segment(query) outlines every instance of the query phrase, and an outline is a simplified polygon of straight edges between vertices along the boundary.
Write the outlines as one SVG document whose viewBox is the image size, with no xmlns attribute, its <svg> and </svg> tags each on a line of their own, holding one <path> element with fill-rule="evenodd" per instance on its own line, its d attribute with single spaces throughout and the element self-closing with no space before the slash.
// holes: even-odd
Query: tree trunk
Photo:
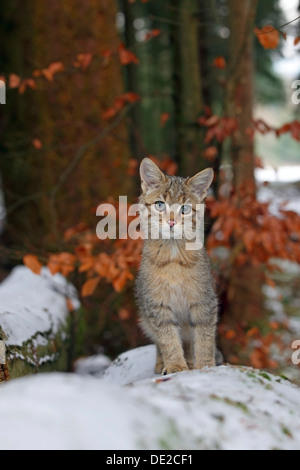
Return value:
<svg viewBox="0 0 300 470">
<path fill-rule="evenodd" d="M 231 73 L 227 83 L 225 112 L 225 116 L 236 119 L 238 128 L 232 138 L 231 152 L 234 178 L 233 186 L 236 197 L 236 203 L 238 207 L 248 206 L 255 201 L 254 154 L 254 147 L 251 133 L 253 104 L 253 28 L 257 1 L 247 0 L 241 2 L 234 0 L 229 1 L 231 16 L 231 33 L 230 50 L 231 60 L 230 69 Z M 249 262 L 243 266 L 237 265 L 235 256 L 233 257 L 225 305 L 225 321 L 228 327 L 235 331 L 244 329 L 255 320 L 262 317 L 263 307 L 263 300 L 261 288 L 262 284 L 262 275 L 261 268 L 254 266 Z M 223 351 L 230 361 L 229 352 L 235 354 L 234 347 L 223 338 Z M 239 248 L 241 241 L 236 239 L 232 253 L 240 253 Z"/>
<path fill-rule="evenodd" d="M 95 207 L 110 196 L 130 193 L 132 182 L 129 177 L 124 179 L 129 157 L 128 135 L 125 120 L 121 121 L 100 141 L 86 150 L 66 179 L 60 184 L 60 177 L 70 166 L 79 149 L 98 135 L 108 126 L 109 122 L 101 118 L 102 112 L 113 106 L 116 97 L 124 92 L 121 67 L 117 55 L 105 64 L 101 63 L 100 54 L 105 50 L 117 51 L 120 41 L 116 29 L 117 3 L 113 0 L 76 0 L 70 3 L 53 0 L 50 8 L 46 1 L 30 0 L 32 30 L 31 37 L 27 37 L 32 53 L 27 59 L 31 65 L 31 70 L 47 68 L 52 62 L 62 61 L 66 68 L 66 72 L 56 75 L 53 82 L 40 80 L 36 91 L 30 92 L 38 103 L 24 110 L 25 120 L 28 115 L 25 147 L 18 172 L 22 174 L 22 188 L 20 192 L 19 181 L 15 176 L 14 160 L 8 157 L 3 168 L 3 181 L 6 194 L 7 206 L 14 209 L 8 216 L 10 240 L 28 248 L 39 246 L 46 248 L 55 244 L 59 241 L 58 233 L 63 233 L 65 229 L 80 222 L 95 223 Z M 95 59 L 86 71 L 72 71 L 77 54 L 92 53 Z M 42 141 L 43 149 L 36 150 L 31 143 L 34 138 Z M 11 63 L 13 71 L 19 73 L 18 68 Z M 57 185 L 57 190 L 53 196 L 53 189 Z M 35 116 L 29 119 L 29 112 Z M 33 201 L 26 200 L 33 195 Z M 27 99 L 25 94 L 20 101 Z"/>
<path fill-rule="evenodd" d="M 254 68 L 253 31 L 256 9 L 258 0 L 246 0 L 242 2 L 235 0 L 230 0 L 229 4 L 231 15 L 230 66 L 230 76 L 227 83 L 227 92 L 225 108 L 225 116 L 236 119 L 238 126 L 238 130 L 233 134 L 231 152 L 234 176 L 234 188 L 241 202 L 246 196 L 255 197 L 254 160 L 254 152 L 253 137 L 251 133 L 253 112 L 253 80 Z"/>
<path fill-rule="evenodd" d="M 197 13 L 198 9 L 198 0 L 181 0 L 176 3 L 178 13 L 176 19 L 178 25 L 174 30 L 177 42 L 177 51 L 178 95 L 176 97 L 178 108 L 178 154 L 181 173 L 184 175 L 192 175 L 205 167 L 205 163 L 201 157 L 203 146 L 203 131 L 197 123 L 197 119 L 203 107 L 202 87 L 199 54 L 198 19 Z"/>
</svg>

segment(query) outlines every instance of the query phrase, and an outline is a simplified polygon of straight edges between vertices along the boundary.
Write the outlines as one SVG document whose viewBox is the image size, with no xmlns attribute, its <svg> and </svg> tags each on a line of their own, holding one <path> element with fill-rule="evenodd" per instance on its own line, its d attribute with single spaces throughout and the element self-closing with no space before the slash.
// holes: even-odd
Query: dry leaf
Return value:
<svg viewBox="0 0 300 470">
<path fill-rule="evenodd" d="M 37 256 L 28 254 L 30 255 L 26 255 L 23 259 L 23 263 L 34 273 L 38 275 L 41 275 L 42 265 L 38 259 Z"/>
<path fill-rule="evenodd" d="M 85 283 L 82 288 L 81 293 L 82 297 L 87 297 L 93 295 L 101 279 L 100 276 L 98 276 L 93 278 L 92 278 L 85 282 Z"/>
<path fill-rule="evenodd" d="M 33 139 L 32 144 L 33 145 L 35 149 L 40 150 L 41 150 L 43 146 L 42 142 L 38 139 Z"/>
<path fill-rule="evenodd" d="M 279 31 L 272 26 L 270 25 L 266 25 L 261 29 L 255 28 L 255 30 L 254 31 L 259 41 L 265 49 L 274 49 L 278 46 L 280 37 Z"/>
<path fill-rule="evenodd" d="M 11 89 L 17 88 L 19 87 L 21 83 L 21 79 L 18 75 L 14 74 L 11 74 L 9 77 L 9 88 L 13 88 Z"/>
<path fill-rule="evenodd" d="M 224 57 L 221 56 L 214 59 L 214 66 L 217 68 L 221 69 L 225 69 L 227 64 L 226 65 L 226 61 Z"/>
</svg>

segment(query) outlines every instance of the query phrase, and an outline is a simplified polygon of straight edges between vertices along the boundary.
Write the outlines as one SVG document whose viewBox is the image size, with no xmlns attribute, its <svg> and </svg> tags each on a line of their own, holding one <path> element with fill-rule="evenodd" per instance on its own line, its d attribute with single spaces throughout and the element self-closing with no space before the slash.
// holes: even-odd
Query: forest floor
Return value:
<svg viewBox="0 0 300 470">
<path fill-rule="evenodd" d="M 189 371 L 162 377 L 154 376 L 155 347 L 150 345 L 123 354 L 103 372 L 103 356 L 80 363 L 80 374 L 43 374 L 15 380 L 0 387 L 0 449 L 42 449 L 76 450 L 99 449 L 113 450 L 134 449 L 166 450 L 219 449 L 300 449 L 300 389 L 283 378 L 261 371 L 244 367 L 224 366 L 198 371 Z M 90 375 L 92 361 L 94 377 Z M 99 370 L 94 366 L 98 362 Z"/>
</svg>

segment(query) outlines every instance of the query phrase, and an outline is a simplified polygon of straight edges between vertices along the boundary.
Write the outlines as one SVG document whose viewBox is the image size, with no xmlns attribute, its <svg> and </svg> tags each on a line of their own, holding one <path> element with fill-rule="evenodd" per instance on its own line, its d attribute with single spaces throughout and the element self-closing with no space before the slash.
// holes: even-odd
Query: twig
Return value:
<svg viewBox="0 0 300 470">
<path fill-rule="evenodd" d="M 260 35 L 268 34 L 281 29 L 298 20 L 299 18 L 300 20 L 300 16 L 298 16 L 298 17 L 278 27 L 270 30 L 268 31 L 257 33 L 256 34 L 257 36 Z"/>
<path fill-rule="evenodd" d="M 25 197 L 18 201 L 13 204 L 6 209 L 6 214 L 8 215 L 14 211 L 15 210 L 21 207 L 29 202 L 34 202 L 32 201 L 38 200 L 47 195 L 47 193 L 45 192 L 40 192 Z"/>
</svg>

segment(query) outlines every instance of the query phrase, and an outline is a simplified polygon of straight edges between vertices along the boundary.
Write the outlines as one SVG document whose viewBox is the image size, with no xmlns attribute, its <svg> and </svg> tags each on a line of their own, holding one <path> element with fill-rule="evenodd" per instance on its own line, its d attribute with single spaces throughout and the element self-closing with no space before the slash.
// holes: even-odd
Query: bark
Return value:
<svg viewBox="0 0 300 470">
<path fill-rule="evenodd" d="M 197 14 L 198 8 L 198 0 L 180 0 L 176 5 L 178 10 L 177 17 L 178 26 L 174 29 L 176 37 L 177 47 L 178 96 L 178 113 L 178 157 L 180 165 L 180 170 L 183 175 L 191 175 L 199 171 L 206 166 L 201 157 L 203 146 L 203 132 L 197 122 L 197 120 L 203 108 L 202 86 L 199 55 L 198 18 Z"/>
<path fill-rule="evenodd" d="M 225 115 L 237 120 L 238 128 L 232 139 L 231 153 L 234 177 L 234 191 L 237 196 L 237 205 L 241 207 L 255 201 L 254 156 L 254 148 L 250 130 L 252 126 L 253 94 L 253 28 L 257 1 L 248 1 L 239 2 L 235 0 L 230 0 L 231 18 L 231 43 L 230 48 L 231 62 L 230 69 L 231 73 L 227 85 L 227 91 L 225 111 Z M 263 316 L 262 277 L 261 268 L 253 266 L 250 261 L 246 265 L 238 266 L 233 255 L 228 286 L 224 303 L 224 322 L 236 331 L 240 329 L 244 330 L 252 322 Z M 222 338 L 222 348 L 226 357 L 230 360 L 229 351 L 232 355 L 237 352 L 230 342 Z M 236 240 L 232 253 L 239 251 L 240 240 Z"/>
<path fill-rule="evenodd" d="M 44 193 L 44 196 L 17 207 L 9 216 L 9 238 L 28 247 L 36 246 L 51 247 L 59 241 L 58 232 L 63 233 L 65 229 L 81 222 L 95 223 L 95 213 L 93 209 L 102 201 L 110 196 L 131 193 L 131 178 L 124 178 L 129 157 L 128 139 L 126 121 L 122 121 L 98 143 L 88 149 L 65 181 L 60 186 L 54 197 L 48 197 L 63 173 L 69 166 L 80 147 L 91 140 L 107 127 L 108 122 L 100 117 L 102 112 L 112 106 L 116 97 L 124 92 L 122 71 L 118 58 L 114 57 L 106 66 L 100 65 L 99 56 L 106 48 L 116 51 L 121 41 L 116 31 L 115 20 L 117 9 L 116 1 L 108 0 L 76 0 L 72 2 L 53 0 L 49 9 L 49 3 L 36 0 L 28 0 L 30 5 L 32 30 L 30 38 L 26 37 L 31 49 L 31 70 L 47 68 L 51 62 L 62 61 L 69 70 L 72 66 L 78 54 L 90 52 L 97 58 L 86 71 L 57 75 L 53 82 L 44 81 L 39 83 L 39 89 L 33 92 L 38 104 L 32 103 L 35 115 L 27 127 L 27 140 L 23 158 L 22 185 L 22 191 L 19 190 L 19 179 L 12 177 L 12 164 L 7 163 L 3 171 L 6 194 L 7 206 L 12 207 L 33 194 Z M 33 137 L 42 141 L 43 149 L 36 151 L 31 144 Z M 12 71 L 19 72 L 18 67 L 12 67 Z M 30 107 L 25 110 L 25 120 Z"/>
<path fill-rule="evenodd" d="M 254 152 L 253 139 L 251 134 L 253 110 L 253 85 L 254 63 L 253 36 L 253 31 L 255 16 L 258 0 L 248 0 L 241 2 L 234 0 L 230 0 L 229 5 L 231 14 L 230 67 L 230 75 L 227 84 L 227 91 L 225 109 L 225 116 L 236 119 L 238 125 L 238 129 L 233 136 L 231 152 L 234 176 L 234 188 L 241 200 L 247 195 L 255 198 L 254 159 Z"/>
</svg>

